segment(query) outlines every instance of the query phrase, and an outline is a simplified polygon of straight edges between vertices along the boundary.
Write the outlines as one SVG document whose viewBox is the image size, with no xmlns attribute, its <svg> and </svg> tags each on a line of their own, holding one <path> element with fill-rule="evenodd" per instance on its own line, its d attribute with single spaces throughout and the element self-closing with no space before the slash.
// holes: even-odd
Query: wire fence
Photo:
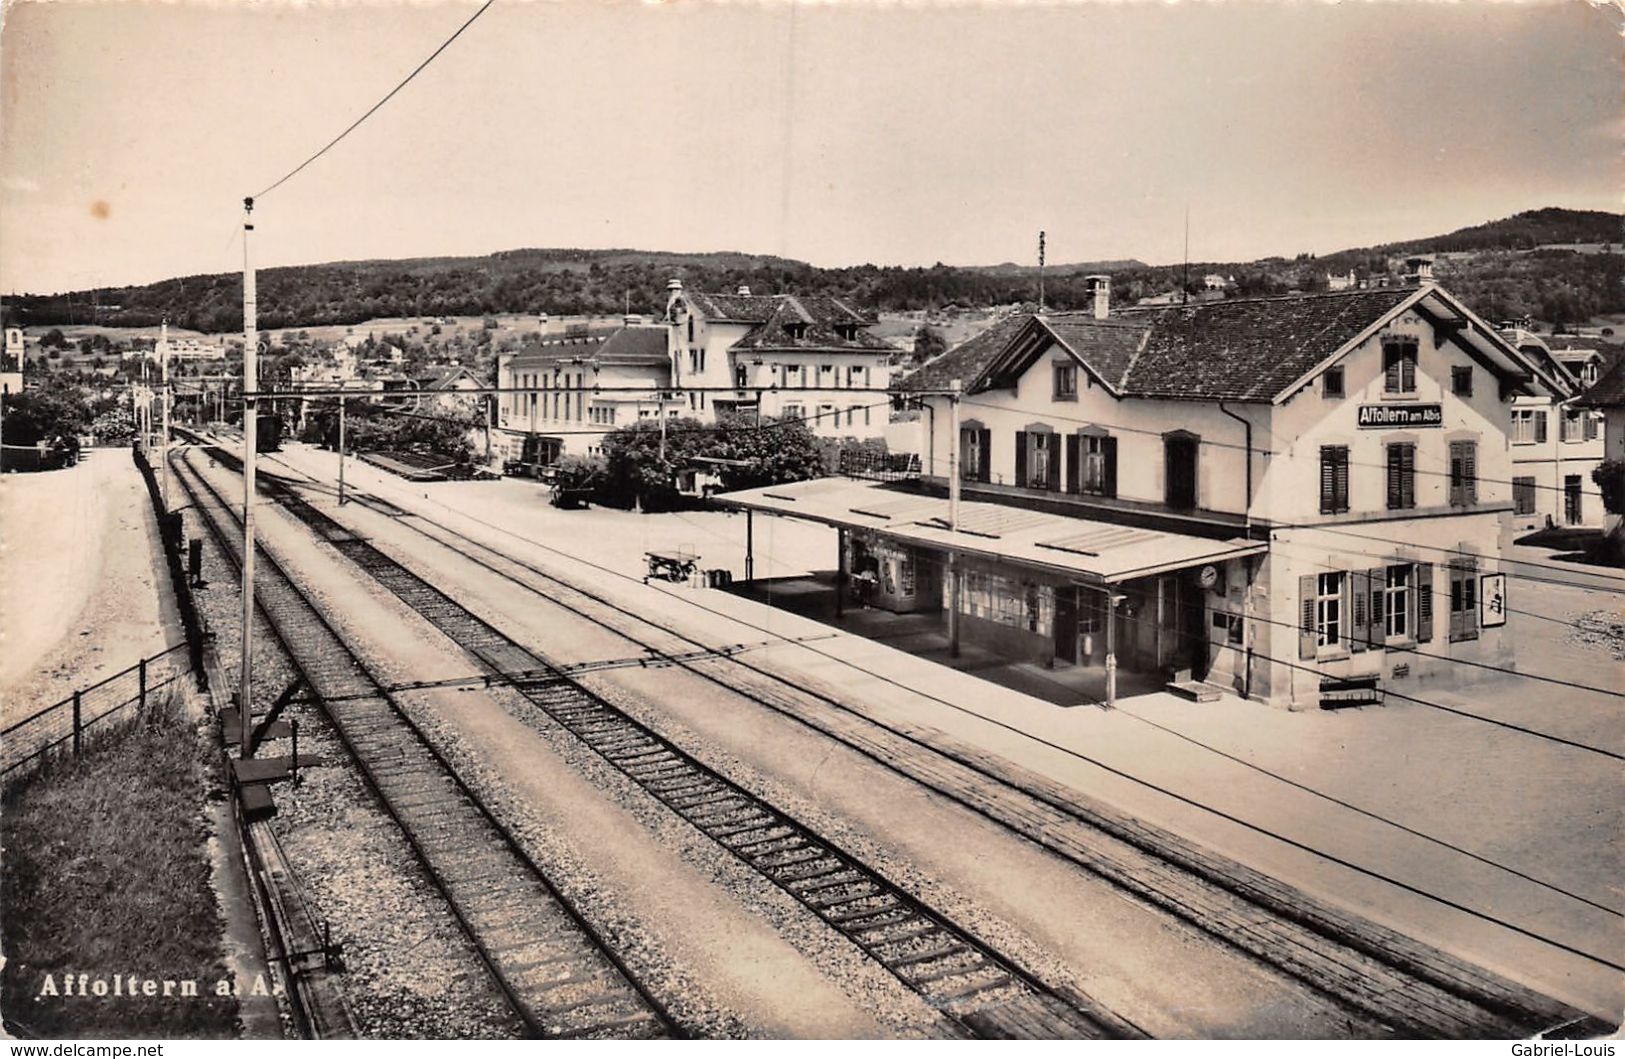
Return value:
<svg viewBox="0 0 1625 1059">
<path fill-rule="evenodd" d="M 143 707 L 149 697 L 170 687 L 192 670 L 185 641 L 140 661 L 0 729 L 0 774 L 8 778 L 25 765 L 36 763 L 58 749 L 78 755 L 84 747 L 93 727 L 132 706 Z"/>
</svg>

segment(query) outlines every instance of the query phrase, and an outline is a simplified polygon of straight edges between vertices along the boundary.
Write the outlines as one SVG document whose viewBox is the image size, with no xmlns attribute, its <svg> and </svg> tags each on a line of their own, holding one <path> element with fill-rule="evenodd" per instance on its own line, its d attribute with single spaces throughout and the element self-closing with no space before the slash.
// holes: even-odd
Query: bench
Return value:
<svg viewBox="0 0 1625 1059">
<path fill-rule="evenodd" d="M 1381 705 L 1384 700 L 1379 676 L 1373 675 L 1338 679 L 1322 679 L 1320 683 L 1320 708 L 1329 710 L 1371 705 Z"/>
</svg>

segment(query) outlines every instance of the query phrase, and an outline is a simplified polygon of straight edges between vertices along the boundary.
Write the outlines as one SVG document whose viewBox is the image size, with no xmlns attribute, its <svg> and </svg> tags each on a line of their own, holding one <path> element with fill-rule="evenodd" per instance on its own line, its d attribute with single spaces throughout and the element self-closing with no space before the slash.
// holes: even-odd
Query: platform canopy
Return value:
<svg viewBox="0 0 1625 1059">
<path fill-rule="evenodd" d="M 1267 551 L 1267 542 L 1242 539 L 1221 540 L 1129 526 L 985 502 L 960 502 L 957 526 L 949 528 L 949 500 L 891 488 L 884 484 L 840 478 L 825 478 L 716 495 L 715 500 L 729 507 L 807 520 L 845 529 L 871 531 L 908 544 L 1042 570 L 1082 581 L 1109 584 L 1191 568 Z"/>
</svg>

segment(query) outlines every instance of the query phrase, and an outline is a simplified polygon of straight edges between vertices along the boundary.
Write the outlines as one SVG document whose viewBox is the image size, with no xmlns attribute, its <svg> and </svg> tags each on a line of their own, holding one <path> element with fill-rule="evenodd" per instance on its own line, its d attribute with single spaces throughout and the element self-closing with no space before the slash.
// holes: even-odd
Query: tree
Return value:
<svg viewBox="0 0 1625 1059">
<path fill-rule="evenodd" d="M 742 415 L 719 416 L 718 431 L 710 455 L 732 460 L 744 460 L 745 466 L 723 465 L 720 475 L 724 489 L 728 491 L 804 480 L 820 476 L 824 471 L 822 455 L 817 439 L 805 420 L 799 417 L 767 418 L 757 424 L 754 417 Z"/>
<path fill-rule="evenodd" d="M 74 438 L 87 431 L 91 416 L 86 398 L 77 386 L 64 383 L 53 383 L 36 390 L 27 390 L 18 394 L 9 394 L 4 397 L 3 443 L 10 445 L 32 445 L 57 438 Z"/>
<path fill-rule="evenodd" d="M 947 342 L 945 337 L 939 329 L 929 326 L 922 326 L 916 336 L 913 355 L 915 360 L 922 363 L 944 352 L 947 347 Z"/>
<path fill-rule="evenodd" d="M 40 341 L 41 347 L 47 349 L 58 349 L 65 348 L 67 344 L 65 337 L 60 329 L 53 328 L 44 335 Z"/>
</svg>

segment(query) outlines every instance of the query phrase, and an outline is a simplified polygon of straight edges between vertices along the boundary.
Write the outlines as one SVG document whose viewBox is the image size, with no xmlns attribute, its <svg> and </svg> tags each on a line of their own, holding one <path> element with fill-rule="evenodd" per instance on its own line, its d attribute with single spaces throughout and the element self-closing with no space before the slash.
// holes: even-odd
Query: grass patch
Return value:
<svg viewBox="0 0 1625 1059">
<path fill-rule="evenodd" d="M 4 853 L 0 868 L 0 933 L 7 962 L 0 974 L 0 998 L 6 1030 L 21 1037 L 232 1037 L 237 1035 L 237 999 L 216 996 L 216 982 L 230 979 L 221 955 L 222 920 L 212 885 L 204 798 L 210 786 L 208 753 L 176 696 L 166 696 L 99 736 L 80 759 L 65 758 L 6 790 L 0 824 Z M 129 976 L 157 981 L 158 996 L 39 995 L 48 974 L 61 994 L 70 975 L 77 991 L 79 974 L 105 981 L 110 992 L 117 977 L 129 992 Z M 165 980 L 195 980 L 197 996 L 162 996 Z"/>
</svg>

